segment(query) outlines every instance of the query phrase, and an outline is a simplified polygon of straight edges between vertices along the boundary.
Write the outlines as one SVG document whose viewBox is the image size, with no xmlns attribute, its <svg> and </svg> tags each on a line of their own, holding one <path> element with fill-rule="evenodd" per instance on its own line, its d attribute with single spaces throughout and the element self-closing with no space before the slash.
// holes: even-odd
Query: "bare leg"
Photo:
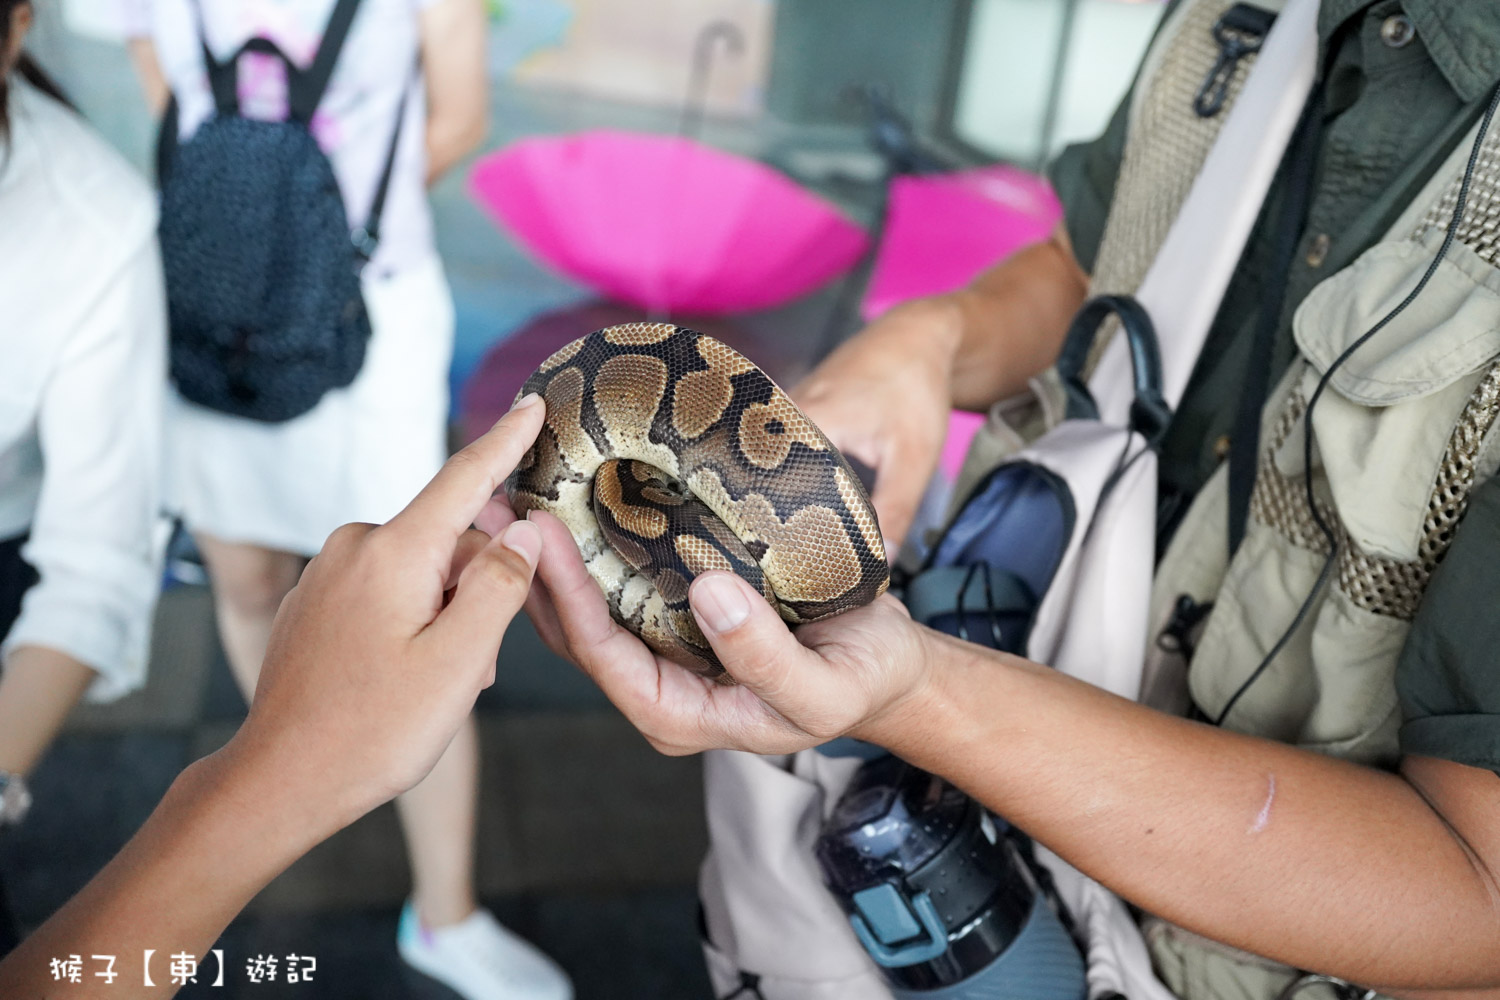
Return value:
<svg viewBox="0 0 1500 1000">
<path fill-rule="evenodd" d="M 235 678 L 248 702 L 253 695 L 275 616 L 285 595 L 295 586 L 306 560 L 299 555 L 246 544 L 227 542 L 199 533 L 194 537 L 211 579 L 220 639 Z"/>
<path fill-rule="evenodd" d="M 473 913 L 476 907 L 473 872 L 479 761 L 477 727 L 470 716 L 430 774 L 422 782 L 396 800 L 400 820 L 407 839 L 413 875 L 413 898 L 422 923 L 431 929 L 460 922 Z"/>
<path fill-rule="evenodd" d="M 427 779 L 397 800 L 398 812 L 407 841 L 418 913 L 426 927 L 434 928 L 460 922 L 474 912 L 473 862 L 478 784 L 478 735 L 471 718 L 458 733 Z M 233 672 L 248 701 L 252 697 L 276 612 L 284 596 L 294 587 L 306 561 L 298 555 L 196 535 L 197 542 L 212 581 L 221 641 Z"/>
</svg>

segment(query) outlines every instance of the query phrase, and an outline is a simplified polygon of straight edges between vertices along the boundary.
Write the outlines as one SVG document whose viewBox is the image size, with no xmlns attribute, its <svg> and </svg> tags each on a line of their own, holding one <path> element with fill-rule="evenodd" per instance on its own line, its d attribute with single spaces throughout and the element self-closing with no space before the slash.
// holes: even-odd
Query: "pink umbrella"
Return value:
<svg viewBox="0 0 1500 1000">
<path fill-rule="evenodd" d="M 761 164 L 678 137 L 601 130 L 569 136 L 528 138 L 478 160 L 469 178 L 470 191 L 499 223 L 547 263 L 607 296 L 659 314 L 716 315 L 774 307 L 813 290 L 851 267 L 868 244 L 864 232 L 824 201 Z"/>
<path fill-rule="evenodd" d="M 891 182 L 884 230 L 861 311 L 869 321 L 902 301 L 957 289 L 1018 248 L 1045 238 L 1061 217 L 1061 206 L 1044 178 L 1011 166 L 996 165 L 957 172 L 898 176 Z M 954 410 L 940 465 L 949 480 L 955 478 L 973 436 L 983 421 L 982 415 Z"/>
<path fill-rule="evenodd" d="M 871 278 L 861 310 L 869 320 L 904 300 L 957 289 L 1018 248 L 1045 238 L 1061 217 L 1061 206 L 1044 178 L 1012 166 L 996 165 L 956 172 L 897 176 L 890 184 L 885 225 Z"/>
</svg>

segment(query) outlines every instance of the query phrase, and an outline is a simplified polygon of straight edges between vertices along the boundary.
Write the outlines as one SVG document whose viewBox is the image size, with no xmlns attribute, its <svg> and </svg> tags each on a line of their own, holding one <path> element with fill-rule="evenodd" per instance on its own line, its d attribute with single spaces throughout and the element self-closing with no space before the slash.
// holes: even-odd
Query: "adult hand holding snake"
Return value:
<svg viewBox="0 0 1500 1000">
<path fill-rule="evenodd" d="M 836 712 L 819 712 L 827 696 L 880 655 L 904 648 L 883 631 L 911 623 L 896 602 L 878 599 L 887 585 L 885 547 L 867 496 L 842 455 L 763 372 L 724 344 L 669 323 L 635 323 L 604 329 L 562 347 L 523 386 L 547 400 L 547 424 L 507 484 L 511 503 L 548 533 L 564 554 L 529 605 L 538 629 L 555 649 L 584 666 L 664 751 L 688 752 L 702 748 L 716 721 L 759 747 L 801 748 L 820 742 L 886 702 L 884 677 L 867 685 L 866 697 L 836 697 Z M 755 635 L 768 654 L 760 660 L 733 646 L 741 669 L 726 672 L 714 636 Z M 776 700 L 774 693 L 794 673 L 798 684 L 821 677 L 832 686 L 805 702 Z M 788 622 L 814 646 L 827 633 L 847 670 L 834 670 L 790 637 Z M 659 734 L 645 715 L 632 714 L 638 702 L 679 713 Z M 843 627 L 826 633 L 823 626 L 837 617 Z M 696 731 L 696 737 L 674 731 L 679 722 Z M 752 619 L 760 624 L 754 632 L 737 628 Z M 920 658 L 902 657 L 903 668 Z"/>
<path fill-rule="evenodd" d="M 891 557 L 911 526 L 927 484 L 935 470 L 945 437 L 952 400 L 950 373 L 958 313 L 941 300 L 922 300 L 892 310 L 843 344 L 791 391 L 791 396 L 808 416 L 846 456 L 862 462 L 875 473 L 871 496 Z"/>
<path fill-rule="evenodd" d="M 896 307 L 830 356 L 795 391 L 807 412 L 799 412 L 742 358 L 690 332 L 652 324 L 601 332 L 565 347 L 541 366 L 524 387 L 548 398 L 549 426 L 510 484 L 511 499 L 554 539 L 528 608 L 551 647 L 582 666 L 661 749 L 677 753 L 724 745 L 776 753 L 806 747 L 863 726 L 921 687 L 926 658 L 918 630 L 890 597 L 860 608 L 884 587 L 883 567 L 871 565 L 869 548 L 886 549 L 860 511 L 872 504 L 888 544 L 905 536 L 939 456 L 951 406 L 980 408 L 1017 391 L 1055 356 L 1058 339 L 1045 331 L 1065 327 L 1083 284 L 1060 229 L 1054 240 L 1020 252 L 964 290 Z M 751 548 L 748 561 L 712 531 L 702 537 L 724 560 L 687 559 L 663 574 L 670 553 L 640 551 L 663 538 L 692 548 L 681 516 L 644 513 L 642 493 L 672 502 L 682 485 L 708 499 L 736 535 L 762 541 L 817 505 L 833 510 L 858 561 L 844 569 L 819 555 L 820 545 L 794 544 L 792 575 L 837 580 L 815 617 L 799 602 L 779 601 L 782 619 L 799 625 L 796 639 L 768 604 L 767 577 L 750 586 L 710 570 L 778 562 Z M 838 469 L 823 458 L 830 445 L 871 467 L 877 474 L 871 499 L 850 496 Z M 776 484 L 803 443 L 811 446 L 821 486 L 810 488 L 806 478 L 788 495 Z M 639 596 L 643 576 L 654 576 L 668 605 Z M 737 596 L 759 592 L 761 601 L 708 620 Z M 723 672 L 742 687 L 719 691 L 703 680 Z M 638 468 L 644 462 L 668 469 L 667 483 Z M 702 474 L 711 488 L 701 492 L 692 480 Z M 736 657 L 720 663 L 721 644 Z M 620 534 L 627 544 L 608 554 Z"/>
<path fill-rule="evenodd" d="M 914 624 L 898 601 L 887 595 L 866 606 L 826 620 L 799 626 L 795 636 L 759 593 L 734 574 L 713 571 L 699 576 L 688 591 L 693 616 L 735 685 L 719 684 L 658 654 L 613 619 L 598 586 L 589 575 L 567 527 L 550 514 L 537 510 L 528 515 L 543 535 L 542 558 L 526 609 L 539 634 L 554 651 L 578 664 L 660 752 L 677 756 L 720 747 L 770 754 L 787 753 L 817 745 L 842 734 L 878 736 L 880 724 L 927 694 L 929 632 Z"/>
<path fill-rule="evenodd" d="M 843 344 L 791 391 L 791 397 L 840 450 L 875 470 L 871 499 L 889 548 L 899 544 L 909 530 L 944 443 L 951 408 L 983 412 L 998 401 L 1017 395 L 1055 360 L 1070 319 L 1082 301 L 1088 280 L 1074 259 L 1065 228 L 1060 225 L 1050 239 L 1017 252 L 957 291 L 908 302 L 891 309 Z"/>
</svg>

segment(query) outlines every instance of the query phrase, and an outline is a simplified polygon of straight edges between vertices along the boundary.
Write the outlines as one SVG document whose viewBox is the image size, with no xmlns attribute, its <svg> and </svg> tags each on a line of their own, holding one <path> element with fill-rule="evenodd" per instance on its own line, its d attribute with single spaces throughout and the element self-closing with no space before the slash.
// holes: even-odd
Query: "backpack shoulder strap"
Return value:
<svg viewBox="0 0 1500 1000">
<path fill-rule="evenodd" d="M 223 116 L 233 116 L 239 113 L 236 66 L 238 53 L 224 61 L 217 60 L 209 46 L 200 1 L 190 3 L 202 58 L 217 113 Z M 175 95 L 173 95 L 172 116 L 175 124 Z"/>
<path fill-rule="evenodd" d="M 380 222 L 399 148 L 403 124 L 409 101 L 416 91 L 421 69 L 420 57 L 413 69 L 407 86 L 397 103 L 396 118 L 387 153 L 367 217 L 364 225 L 353 232 L 352 238 L 356 251 L 364 262 L 368 262 L 373 255 L 380 239 Z"/>
<path fill-rule="evenodd" d="M 291 118 L 303 122 L 310 121 L 325 92 L 361 0 L 337 0 L 324 31 L 317 53 L 307 70 L 291 75 L 289 81 L 289 110 Z"/>
</svg>

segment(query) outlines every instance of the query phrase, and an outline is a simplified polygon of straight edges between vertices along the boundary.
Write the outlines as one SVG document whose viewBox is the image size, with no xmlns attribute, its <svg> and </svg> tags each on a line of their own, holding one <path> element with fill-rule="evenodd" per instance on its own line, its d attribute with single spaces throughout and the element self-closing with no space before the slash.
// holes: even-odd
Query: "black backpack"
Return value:
<svg viewBox="0 0 1500 1000">
<path fill-rule="evenodd" d="M 301 71 L 270 39 L 254 37 L 223 63 L 215 59 L 197 26 L 216 111 L 186 142 L 178 145 L 175 100 L 164 119 L 157 159 L 162 188 L 160 237 L 170 318 L 170 374 L 181 395 L 196 404 L 241 417 L 270 422 L 287 421 L 311 410 L 329 390 L 351 384 L 362 364 L 371 328 L 361 292 L 360 272 L 376 247 L 380 219 L 398 143 L 405 100 L 401 102 L 390 148 L 366 222 L 353 236 L 331 164 L 308 127 L 325 90 L 360 1 L 337 0 L 312 65 Z M 242 117 L 237 98 L 237 61 L 248 50 L 276 55 L 287 69 L 289 115 L 283 122 Z"/>
</svg>

